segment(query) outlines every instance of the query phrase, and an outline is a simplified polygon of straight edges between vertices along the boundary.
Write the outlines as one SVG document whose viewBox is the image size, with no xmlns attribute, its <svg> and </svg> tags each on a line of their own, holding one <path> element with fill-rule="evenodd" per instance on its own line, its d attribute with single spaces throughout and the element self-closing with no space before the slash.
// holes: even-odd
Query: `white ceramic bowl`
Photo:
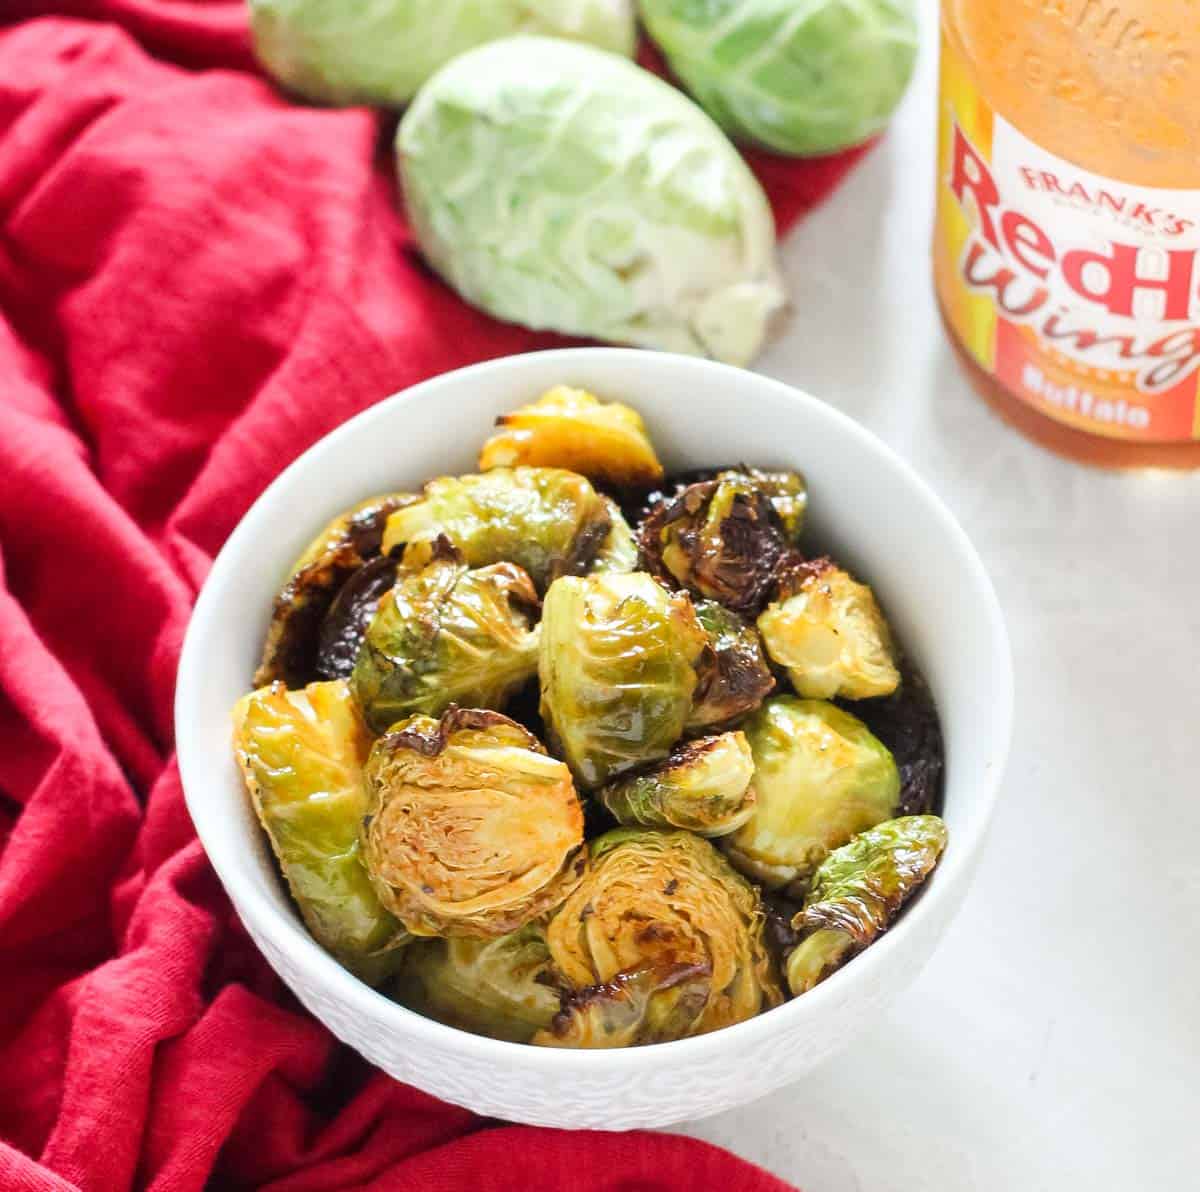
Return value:
<svg viewBox="0 0 1200 1192">
<path fill-rule="evenodd" d="M 864 429 L 828 405 L 760 375 L 681 356 L 615 349 L 580 349 L 507 358 L 439 377 L 382 402 L 330 434 L 290 466 L 254 505 L 221 550 L 200 596 L 182 653 L 176 700 L 177 748 L 187 802 L 202 842 L 240 917 L 266 957 L 305 1005 L 336 1035 L 396 1078 L 486 1115 L 545 1126 L 619 1129 L 660 1126 L 721 1111 L 777 1089 L 840 1048 L 916 975 L 963 899 L 978 857 L 1008 749 L 1013 698 L 1010 656 L 1003 619 L 987 574 L 967 538 L 937 497 L 902 460 Z M 475 1037 L 421 1017 L 358 982 L 310 938 L 286 897 L 230 756 L 230 708 L 250 684 L 274 594 L 292 561 L 326 520 L 370 493 L 418 485 L 435 474 L 469 471 L 495 417 L 562 381 L 629 403 L 641 412 L 668 469 L 738 462 L 800 468 L 810 481 L 812 530 L 838 557 L 873 585 L 901 640 L 925 672 L 940 709 L 947 750 L 945 810 L 951 841 L 935 876 L 893 930 L 815 990 L 753 1020 L 703 1037 L 637 1049 L 606 1051 L 544 1049 Z"/>
</svg>

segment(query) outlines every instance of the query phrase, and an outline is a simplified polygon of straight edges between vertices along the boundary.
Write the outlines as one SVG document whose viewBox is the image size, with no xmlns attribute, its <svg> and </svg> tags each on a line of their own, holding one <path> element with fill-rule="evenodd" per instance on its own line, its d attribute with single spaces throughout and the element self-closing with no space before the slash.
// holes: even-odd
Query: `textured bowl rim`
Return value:
<svg viewBox="0 0 1200 1192">
<path fill-rule="evenodd" d="M 208 858 L 240 916 L 270 940 L 337 1001 L 402 1035 L 506 1068 L 536 1068 L 561 1075 L 641 1074 L 667 1063 L 738 1050 L 807 1015 L 816 1020 L 851 982 L 867 982 L 945 898 L 958 898 L 950 917 L 960 908 L 997 800 L 1012 735 L 1014 685 L 1010 644 L 1002 610 L 982 560 L 954 516 L 914 468 L 872 432 L 836 408 L 785 382 L 700 358 L 622 348 L 564 348 L 505 357 L 442 374 L 382 399 L 321 438 L 284 469 L 249 508 L 218 554 L 199 594 L 181 651 L 175 702 L 176 748 L 185 801 Z M 804 405 L 810 417 L 825 420 L 899 478 L 914 499 L 939 521 L 973 594 L 982 603 L 989 631 L 988 651 L 996 683 L 989 700 L 994 750 L 988 769 L 972 795 L 978 810 L 969 831 L 958 829 L 936 877 L 891 931 L 813 990 L 753 1019 L 701 1036 L 629 1049 L 585 1050 L 546 1048 L 496 1040 L 450 1027 L 408 1009 L 357 980 L 317 943 L 295 918 L 282 915 L 233 857 L 212 846 L 212 809 L 199 792 L 203 747 L 192 727 L 197 724 L 207 642 L 221 634 L 225 594 L 243 545 L 261 538 L 279 497 L 293 476 L 344 439 L 368 434 L 374 422 L 388 418 L 397 406 L 463 387 L 483 376 L 519 376 L 534 363 L 559 363 L 562 372 L 603 359 L 649 372 L 691 373 L 698 386 L 718 385 L 732 377 L 755 386 L 765 404 Z"/>
</svg>

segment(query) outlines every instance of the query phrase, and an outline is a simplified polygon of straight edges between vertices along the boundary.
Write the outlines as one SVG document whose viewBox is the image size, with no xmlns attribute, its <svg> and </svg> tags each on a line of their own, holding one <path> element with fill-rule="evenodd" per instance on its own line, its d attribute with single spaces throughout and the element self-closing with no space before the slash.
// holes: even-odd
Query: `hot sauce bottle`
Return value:
<svg viewBox="0 0 1200 1192">
<path fill-rule="evenodd" d="M 937 294 L 946 325 L 975 385 L 1000 414 L 1029 436 L 1060 453 L 1100 466 L 1200 466 L 1200 0 L 943 0 L 935 264 Z"/>
</svg>

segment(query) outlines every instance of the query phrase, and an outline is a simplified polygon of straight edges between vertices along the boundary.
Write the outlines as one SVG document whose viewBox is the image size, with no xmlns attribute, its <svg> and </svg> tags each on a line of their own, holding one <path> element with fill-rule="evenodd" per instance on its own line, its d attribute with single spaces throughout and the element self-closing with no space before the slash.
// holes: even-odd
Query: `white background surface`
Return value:
<svg viewBox="0 0 1200 1192">
<path fill-rule="evenodd" d="M 1200 473 L 1102 473 L 1056 459 L 994 419 L 959 373 L 936 316 L 929 276 L 935 145 L 936 0 L 922 0 L 925 33 L 919 74 L 886 140 L 827 205 L 791 234 L 783 252 L 797 315 L 759 368 L 836 403 L 909 457 L 955 512 L 988 564 L 1008 618 L 1016 666 L 1017 712 L 1011 763 L 981 872 L 955 924 L 916 985 L 848 1051 L 800 1084 L 746 1108 L 685 1127 L 685 1132 L 720 1143 L 810 1192 L 1189 1192 L 1200 1187 Z"/>
</svg>

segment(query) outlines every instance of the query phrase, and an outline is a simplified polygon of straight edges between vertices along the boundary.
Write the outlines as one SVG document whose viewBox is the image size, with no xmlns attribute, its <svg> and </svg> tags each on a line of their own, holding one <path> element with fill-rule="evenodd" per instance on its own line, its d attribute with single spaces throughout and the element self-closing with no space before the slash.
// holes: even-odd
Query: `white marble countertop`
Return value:
<svg viewBox="0 0 1200 1192">
<path fill-rule="evenodd" d="M 797 315 L 759 367 L 842 407 L 911 459 L 958 516 L 988 565 L 1009 621 L 1017 679 L 1017 716 L 1011 761 L 981 872 L 956 922 L 918 982 L 852 1048 L 804 1081 L 749 1107 L 684 1127 L 685 1131 L 724 1145 L 810 1192 L 1183 1192 L 1200 1187 L 1200 473 L 1103 473 L 1062 461 L 1024 440 L 993 417 L 960 375 L 936 315 L 929 276 L 936 86 L 936 0 L 922 0 L 925 38 L 919 74 L 886 140 L 827 205 L 789 236 L 784 255 Z"/>
</svg>

